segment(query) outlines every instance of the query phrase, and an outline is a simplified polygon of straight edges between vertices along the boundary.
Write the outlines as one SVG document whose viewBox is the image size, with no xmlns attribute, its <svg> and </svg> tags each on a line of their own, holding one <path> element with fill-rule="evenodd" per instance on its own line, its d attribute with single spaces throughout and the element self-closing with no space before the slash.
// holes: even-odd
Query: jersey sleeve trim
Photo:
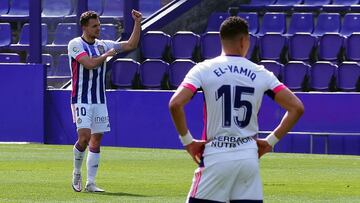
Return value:
<svg viewBox="0 0 360 203">
<path fill-rule="evenodd" d="M 276 94 L 282 90 L 286 88 L 287 87 L 283 84 L 281 84 L 279 85 L 273 89 L 273 93 Z"/>
<path fill-rule="evenodd" d="M 190 90 L 194 93 L 196 92 L 197 88 L 193 85 L 189 83 L 183 83 L 180 85 Z"/>
<path fill-rule="evenodd" d="M 78 61 L 82 56 L 87 55 L 87 53 L 85 51 L 77 55 L 75 59 Z"/>
</svg>

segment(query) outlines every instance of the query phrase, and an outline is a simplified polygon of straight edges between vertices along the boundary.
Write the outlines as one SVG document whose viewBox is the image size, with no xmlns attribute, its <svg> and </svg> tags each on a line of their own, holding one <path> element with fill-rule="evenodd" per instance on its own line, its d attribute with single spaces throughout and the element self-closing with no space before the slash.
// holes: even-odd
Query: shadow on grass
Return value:
<svg viewBox="0 0 360 203">
<path fill-rule="evenodd" d="M 93 192 L 91 193 L 87 193 L 89 194 L 100 195 L 115 196 L 122 196 L 137 197 L 150 197 L 148 196 L 143 195 L 135 194 L 120 192 Z"/>
</svg>

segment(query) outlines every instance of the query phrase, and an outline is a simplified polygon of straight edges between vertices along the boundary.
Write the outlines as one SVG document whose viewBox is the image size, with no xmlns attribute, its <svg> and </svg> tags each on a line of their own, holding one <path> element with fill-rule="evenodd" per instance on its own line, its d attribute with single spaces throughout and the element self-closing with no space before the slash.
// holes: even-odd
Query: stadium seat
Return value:
<svg viewBox="0 0 360 203">
<path fill-rule="evenodd" d="M 360 32 L 360 14 L 358 13 L 349 13 L 345 14 L 343 22 L 340 33 L 341 34 L 344 36 L 348 37 L 349 36 L 354 32 Z"/>
<path fill-rule="evenodd" d="M 144 34 L 142 39 L 141 42 L 141 46 L 142 56 L 147 59 L 159 59 L 163 58 L 163 56 L 166 50 L 170 43 L 170 36 L 161 31 L 148 31 L 148 32 Z"/>
<path fill-rule="evenodd" d="M 303 32 L 312 33 L 314 29 L 314 18 L 312 13 L 294 13 L 291 18 L 290 25 L 289 23 L 289 28 L 287 34 L 292 35 L 298 32 Z"/>
<path fill-rule="evenodd" d="M 328 5 L 323 5 L 323 11 L 330 12 L 348 12 L 350 10 L 351 6 L 359 3 L 359 0 L 332 0 L 332 4 Z"/>
<path fill-rule="evenodd" d="M 104 7 L 103 9 L 104 4 L 103 6 L 103 0 L 89 0 L 88 3 L 88 9 L 92 11 L 94 11 L 100 16 L 102 15 Z"/>
<path fill-rule="evenodd" d="M 338 88 L 342 91 L 354 91 L 358 90 L 358 88 L 360 80 L 360 65 L 356 62 L 343 62 L 343 63 L 339 65 L 338 72 Z"/>
<path fill-rule="evenodd" d="M 55 65 L 53 75 L 56 76 L 71 76 L 71 71 L 69 62 L 69 58 L 67 54 L 62 54 L 58 56 L 57 63 Z"/>
<path fill-rule="evenodd" d="M 27 20 L 29 16 L 29 1 L 31 0 L 12 0 L 9 9 L 8 13 L 0 16 L 0 20 L 11 21 L 20 21 Z"/>
<path fill-rule="evenodd" d="M 240 10 L 245 11 L 259 11 L 264 10 L 267 5 L 275 4 L 276 0 L 251 0 L 249 4 L 241 4 L 239 7 Z"/>
<path fill-rule="evenodd" d="M 284 65 L 276 61 L 270 60 L 263 60 L 259 62 L 259 65 L 263 65 L 266 69 L 270 71 L 281 81 L 283 80 L 283 77 Z"/>
<path fill-rule="evenodd" d="M 20 34 L 20 38 L 18 44 L 25 45 L 29 45 L 30 39 L 29 40 L 30 34 L 29 27 L 30 27 L 28 23 L 27 23 L 25 24 L 24 24 Z M 45 46 L 47 44 L 48 36 L 48 29 L 47 24 L 42 23 L 44 24 L 40 25 L 42 26 L 41 33 L 42 31 L 42 46 Z"/>
<path fill-rule="evenodd" d="M 101 22 L 110 23 L 118 21 L 122 19 L 123 18 L 124 4 L 124 0 L 104 0 L 104 7 L 102 15 L 100 16 Z"/>
<path fill-rule="evenodd" d="M 319 59 L 322 60 L 330 61 L 336 64 L 339 57 L 338 56 L 343 46 L 343 38 L 340 34 L 336 33 L 325 33 L 320 39 L 318 47 L 319 48 L 318 55 Z"/>
<path fill-rule="evenodd" d="M 19 54 L 15 53 L 0 53 L 0 63 L 20 63 L 20 58 Z"/>
<path fill-rule="evenodd" d="M 11 31 L 11 27 L 9 23 L 0 23 L 0 48 L 3 47 L 8 47 L 11 43 L 12 35 Z"/>
<path fill-rule="evenodd" d="M 139 70 L 140 78 L 141 85 L 143 86 L 147 89 L 161 89 L 161 84 L 165 76 L 168 72 L 168 70 L 169 64 L 159 59 L 146 59 L 141 65 Z"/>
<path fill-rule="evenodd" d="M 317 38 L 308 33 L 297 33 L 289 37 L 288 49 L 289 59 L 292 60 L 305 61 L 303 62 L 309 63 L 311 57 L 312 59 L 311 54 L 316 46 Z"/>
<path fill-rule="evenodd" d="M 179 31 L 174 34 L 171 39 L 171 50 L 172 56 L 176 59 L 191 59 L 193 56 L 195 50 L 199 45 L 199 41 L 200 37 L 192 32 L 188 31 Z"/>
<path fill-rule="evenodd" d="M 261 37 L 260 38 L 259 47 L 260 59 L 280 61 L 281 57 L 282 54 L 287 42 L 286 41 L 286 37 L 280 34 L 276 33 L 268 33 Z"/>
<path fill-rule="evenodd" d="M 48 54 L 42 54 L 42 64 L 48 65 L 47 66 L 47 76 L 51 76 L 54 75 L 54 63 L 52 55 Z M 26 59 L 26 62 L 29 63 L 29 54 Z"/>
<path fill-rule="evenodd" d="M 191 60 L 187 59 L 178 59 L 171 63 L 169 70 L 169 84 L 172 89 L 176 89 L 181 83 L 190 69 L 196 65 L 196 63 Z"/>
<path fill-rule="evenodd" d="M 122 58 L 114 61 L 112 65 L 112 71 L 111 76 L 112 84 L 118 87 L 119 88 L 131 88 L 133 85 L 133 81 L 138 71 L 140 64 L 137 62 L 131 59 L 127 58 Z"/>
<path fill-rule="evenodd" d="M 352 33 L 345 41 L 345 55 L 347 60 L 360 62 L 360 48 L 359 50 L 360 44 L 360 33 Z"/>
<path fill-rule="evenodd" d="M 100 39 L 107 40 L 117 40 L 119 37 L 117 30 L 117 27 L 115 25 L 111 24 L 101 24 L 100 30 L 101 28 L 100 35 Z"/>
<path fill-rule="evenodd" d="M 77 33 L 77 27 L 76 23 L 59 23 L 55 31 L 54 42 L 51 44 L 46 45 L 46 50 L 50 51 L 51 52 L 66 52 L 68 43 L 69 41 L 78 36 Z"/>
<path fill-rule="evenodd" d="M 9 0 L 0 0 L 0 15 L 2 15 L 7 14 L 9 10 L 9 5 L 10 7 L 9 3 Z"/>
<path fill-rule="evenodd" d="M 54 18 L 59 18 L 60 20 L 66 16 L 66 15 L 70 15 L 72 12 L 73 11 L 72 2 L 71 0 L 60 0 L 62 1 L 54 0 L 43 0 L 42 3 L 43 3 L 42 8 L 42 18 L 43 20 L 47 18 L 49 19 Z"/>
<path fill-rule="evenodd" d="M 250 33 L 252 34 L 256 34 L 258 32 L 259 22 L 258 16 L 257 13 L 238 13 L 238 16 L 242 18 L 248 22 L 249 30 Z"/>
<path fill-rule="evenodd" d="M 286 25 L 285 14 L 283 13 L 266 13 L 263 18 L 262 24 L 260 28 L 259 35 L 263 35 L 267 33 L 268 32 L 275 32 L 283 34 L 286 30 Z"/>
<path fill-rule="evenodd" d="M 303 0 L 277 0 L 275 4 L 267 5 L 266 8 L 267 11 L 276 12 L 288 12 L 292 10 L 293 5 L 297 4 L 301 4 Z"/>
<path fill-rule="evenodd" d="M 220 55 L 222 51 L 221 43 L 220 38 L 219 32 L 205 32 L 201 37 L 201 52 L 202 58 L 207 59 L 215 57 Z"/>
<path fill-rule="evenodd" d="M 341 25 L 340 18 L 340 14 L 336 13 L 322 13 L 320 14 L 319 14 L 317 22 L 315 29 L 313 33 L 316 36 L 320 36 L 327 32 L 333 32 L 338 33 L 340 30 Z"/>
<path fill-rule="evenodd" d="M 139 0 L 139 10 L 143 15 L 144 18 L 146 18 L 151 15 L 155 12 L 160 9 L 162 5 L 161 4 L 161 0 Z"/>
<path fill-rule="evenodd" d="M 331 4 L 331 0 L 304 0 L 303 4 L 297 4 L 293 7 L 295 11 L 307 11 L 305 12 L 314 11 L 319 11 L 321 10 L 323 5 L 326 5 Z"/>
<path fill-rule="evenodd" d="M 248 35 L 250 36 L 250 44 L 246 57 L 247 59 L 251 59 L 257 46 L 258 40 L 257 36 L 256 36 L 252 34 Z"/>
<path fill-rule="evenodd" d="M 333 79 L 337 77 L 337 66 L 331 63 L 332 62 L 322 61 L 317 61 L 316 63 L 312 65 L 311 70 L 311 87 L 313 90 L 322 91 L 327 91 L 331 90 L 332 86 L 331 83 Z"/>
<path fill-rule="evenodd" d="M 222 22 L 230 16 L 228 13 L 212 13 L 209 18 L 207 24 L 206 32 L 213 31 L 218 31 L 220 30 L 220 26 Z"/>
<path fill-rule="evenodd" d="M 299 91 L 304 90 L 302 89 L 308 85 L 303 83 L 307 82 L 305 81 L 307 80 L 305 79 L 309 77 L 310 65 L 300 61 L 291 61 L 285 66 L 284 71 L 284 84 L 290 89 L 295 91 Z"/>
</svg>

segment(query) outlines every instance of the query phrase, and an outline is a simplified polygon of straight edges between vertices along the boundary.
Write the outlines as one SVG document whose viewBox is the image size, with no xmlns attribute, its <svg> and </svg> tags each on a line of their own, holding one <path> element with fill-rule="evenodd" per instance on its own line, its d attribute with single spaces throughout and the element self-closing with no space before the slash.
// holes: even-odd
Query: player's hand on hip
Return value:
<svg viewBox="0 0 360 203">
<path fill-rule="evenodd" d="M 205 147 L 205 144 L 208 142 L 204 140 L 194 140 L 193 142 L 185 146 L 185 148 L 187 151 L 191 156 L 196 163 L 199 164 Z"/>
<path fill-rule="evenodd" d="M 272 151 L 272 147 L 266 140 L 262 139 L 257 139 L 256 142 L 257 142 L 258 150 L 258 154 L 259 158 L 265 154 Z"/>
<path fill-rule="evenodd" d="M 132 15 L 132 19 L 133 17 L 134 21 L 139 23 L 140 21 L 141 23 L 142 17 L 142 13 L 140 13 L 140 12 L 133 9 L 131 13 Z"/>
</svg>

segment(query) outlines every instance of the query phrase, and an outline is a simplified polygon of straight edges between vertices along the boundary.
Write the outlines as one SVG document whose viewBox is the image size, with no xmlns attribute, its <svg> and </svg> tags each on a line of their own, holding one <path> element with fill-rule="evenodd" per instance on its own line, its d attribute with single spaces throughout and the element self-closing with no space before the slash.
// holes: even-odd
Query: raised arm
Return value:
<svg viewBox="0 0 360 203">
<path fill-rule="evenodd" d="M 142 14 L 139 12 L 135 10 L 132 10 L 132 17 L 134 20 L 134 25 L 132 33 L 130 37 L 127 41 L 122 41 L 120 42 L 121 46 L 121 52 L 125 52 L 130 51 L 136 48 L 137 48 L 140 37 L 141 30 L 141 26 Z"/>
</svg>

